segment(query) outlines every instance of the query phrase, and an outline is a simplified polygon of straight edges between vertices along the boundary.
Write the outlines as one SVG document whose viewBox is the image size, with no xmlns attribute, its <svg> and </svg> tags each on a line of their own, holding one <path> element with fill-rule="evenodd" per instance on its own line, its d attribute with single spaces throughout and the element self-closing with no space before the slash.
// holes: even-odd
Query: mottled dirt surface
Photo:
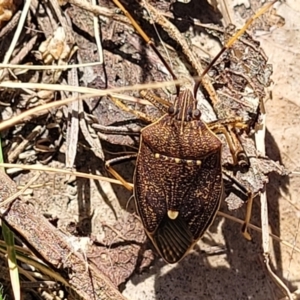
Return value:
<svg viewBox="0 0 300 300">
<path fill-rule="evenodd" d="M 145 237 L 135 218 L 127 213 L 135 211 L 133 201 L 128 201 L 132 195 L 120 186 L 112 186 L 105 182 L 68 178 L 58 175 L 48 174 L 38 179 L 37 184 L 48 184 L 34 192 L 35 205 L 56 225 L 64 231 L 77 236 L 90 236 L 105 248 L 101 254 L 93 252 L 94 248 L 90 250 L 91 259 L 96 257 L 106 272 L 119 272 L 111 276 L 120 287 L 124 295 L 129 299 L 161 300 L 185 299 L 189 300 L 208 299 L 240 299 L 271 300 L 284 298 L 283 292 L 274 284 L 264 265 L 262 250 L 261 234 L 251 230 L 252 242 L 246 241 L 241 234 L 241 225 L 217 216 L 211 227 L 192 252 L 178 264 L 168 265 L 150 251 L 152 245 L 143 243 Z M 274 69 L 272 77 L 273 83 L 269 89 L 270 96 L 266 103 L 267 118 L 266 153 L 271 159 L 284 165 L 290 175 L 284 176 L 272 174 L 266 190 L 269 207 L 269 227 L 270 231 L 290 243 L 291 247 L 273 240 L 270 245 L 271 265 L 273 270 L 292 292 L 300 288 L 300 254 L 292 246 L 300 248 L 299 234 L 300 205 L 298 199 L 300 183 L 300 167 L 298 158 L 300 153 L 300 107 L 298 78 L 300 67 L 299 51 L 300 37 L 299 29 L 300 3 L 296 0 L 288 0 L 278 6 L 277 14 L 285 19 L 285 26 L 265 27 L 265 21 L 256 22 L 254 37 L 260 41 Z M 143 50 L 135 35 L 128 31 L 129 25 L 102 22 L 102 35 L 106 66 L 109 71 L 94 68 L 91 77 L 87 80 L 91 87 L 104 88 L 106 80 L 113 86 L 124 86 L 153 81 L 171 80 L 152 51 Z M 97 107 L 93 112 L 103 125 L 123 126 L 126 121 L 137 119 L 128 113 L 121 112 L 107 99 L 102 99 L 100 106 L 96 106 L 98 98 L 89 102 L 90 108 Z M 82 58 L 87 61 L 96 59 L 97 53 L 93 38 L 93 31 L 86 20 L 81 20 L 73 14 L 73 23 L 80 28 L 85 27 L 86 31 L 75 30 L 78 44 L 83 39 L 79 52 Z M 248 17 L 258 8 L 262 6 L 262 1 L 228 1 L 229 11 L 234 23 L 239 27 L 246 21 L 240 16 Z M 193 17 L 204 23 L 222 24 L 222 15 L 205 1 L 192 1 Z M 102 163 L 83 148 L 78 147 L 78 154 L 75 162 L 77 171 L 91 173 L 101 172 L 106 174 Z M 189 32 L 186 22 L 177 22 L 186 36 L 191 39 L 191 47 L 201 47 L 208 51 L 215 51 L 216 42 L 200 32 Z M 112 143 L 121 144 L 136 148 L 139 139 L 135 136 L 123 138 L 113 135 L 108 135 Z M 133 163 L 129 162 L 116 167 L 128 181 L 132 182 Z M 48 166 L 64 168 L 65 153 L 62 145 L 56 158 Z M 260 226 L 260 206 L 258 198 L 254 203 L 252 223 Z M 185 17 L 184 4 L 178 3 L 174 7 L 174 13 L 179 17 Z M 120 152 L 124 149 L 104 143 L 105 149 L 114 152 Z M 245 207 L 229 214 L 240 218 L 244 217 Z M 24 183 L 32 174 L 17 178 L 18 183 Z M 179 72 L 181 63 L 176 60 L 173 67 Z M 131 106 L 149 113 L 149 109 L 136 105 Z M 227 205 L 223 203 L 220 210 L 228 213 Z M 136 122 L 130 122 L 131 130 L 135 130 Z M 106 255 L 111 246 L 115 252 Z M 124 45 L 125 38 L 132 42 Z M 112 8 L 113 4 L 107 2 L 106 6 Z M 159 65 L 158 69 L 150 67 L 155 64 Z M 136 227 L 135 236 L 130 230 Z M 91 47 L 95 56 L 91 58 Z M 106 158 L 111 158 L 107 150 Z M 147 267 L 154 260 L 152 267 Z"/>
</svg>

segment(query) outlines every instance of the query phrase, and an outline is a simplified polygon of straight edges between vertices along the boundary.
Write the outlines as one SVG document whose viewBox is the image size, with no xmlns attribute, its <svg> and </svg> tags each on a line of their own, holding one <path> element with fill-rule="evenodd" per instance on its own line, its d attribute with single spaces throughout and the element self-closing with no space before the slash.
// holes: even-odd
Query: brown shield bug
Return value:
<svg viewBox="0 0 300 300">
<path fill-rule="evenodd" d="M 142 129 L 134 176 L 134 193 L 136 206 L 146 232 L 159 253 L 167 263 L 174 263 L 180 261 L 201 237 L 212 223 L 217 212 L 222 198 L 223 186 L 221 158 L 222 152 L 222 143 L 216 134 L 220 133 L 225 136 L 233 158 L 234 165 L 249 166 L 247 157 L 233 129 L 243 130 L 248 127 L 241 118 L 231 118 L 219 120 L 209 123 L 203 122 L 195 97 L 198 87 L 203 77 L 224 51 L 232 45 L 237 38 L 245 32 L 247 26 L 277 1 L 273 1 L 261 9 L 235 36 L 231 38 L 219 53 L 206 68 L 195 85 L 194 93 L 188 88 L 180 90 L 173 105 L 167 105 L 164 99 L 160 100 L 151 96 L 145 97 L 157 106 L 165 108 L 166 114 L 156 121 Z M 112 0 L 122 10 L 145 40 L 155 51 L 167 66 L 168 65 L 150 40 L 118 0 Z M 131 191 L 132 187 L 109 165 L 122 160 L 135 157 L 131 155 L 111 160 L 106 163 L 107 169 Z M 168 66 L 167 68 L 176 80 L 176 77 Z"/>
</svg>

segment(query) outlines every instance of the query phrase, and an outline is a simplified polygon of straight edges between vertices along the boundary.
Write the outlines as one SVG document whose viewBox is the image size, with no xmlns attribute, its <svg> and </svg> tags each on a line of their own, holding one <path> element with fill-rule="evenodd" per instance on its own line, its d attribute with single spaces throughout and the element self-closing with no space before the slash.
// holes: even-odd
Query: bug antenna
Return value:
<svg viewBox="0 0 300 300">
<path fill-rule="evenodd" d="M 266 4 L 266 5 L 256 12 L 256 14 L 252 16 L 238 32 L 233 36 L 227 42 L 216 56 L 209 64 L 202 73 L 195 83 L 194 90 L 194 97 L 196 98 L 197 91 L 202 80 L 209 70 L 215 63 L 223 53 L 233 45 L 235 41 L 241 37 L 245 32 L 250 25 L 260 16 L 263 14 L 279 0 L 275 0 L 271 2 Z"/>
<path fill-rule="evenodd" d="M 174 81 L 178 79 L 177 78 L 169 64 L 167 62 L 158 50 L 153 43 L 152 41 L 150 44 L 149 42 L 149 44 L 152 49 L 156 54 L 162 62 L 169 72 L 173 78 Z M 177 96 L 179 95 L 180 87 L 177 83 L 176 86 Z"/>
<path fill-rule="evenodd" d="M 194 88 L 194 96 L 196 99 L 197 92 L 201 82 L 203 78 L 208 72 L 210 69 L 215 63 L 219 58 L 227 49 L 227 47 L 226 46 L 221 49 L 221 50 L 208 65 L 204 70 L 200 76 L 195 83 Z"/>
</svg>

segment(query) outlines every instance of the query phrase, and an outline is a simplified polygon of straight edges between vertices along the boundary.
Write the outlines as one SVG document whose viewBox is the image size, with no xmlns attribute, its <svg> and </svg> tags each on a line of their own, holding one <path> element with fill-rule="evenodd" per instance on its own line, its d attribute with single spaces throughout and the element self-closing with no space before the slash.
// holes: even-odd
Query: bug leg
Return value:
<svg viewBox="0 0 300 300">
<path fill-rule="evenodd" d="M 172 105 L 168 101 L 155 95 L 154 93 L 149 90 L 142 90 L 141 89 L 140 94 L 142 97 L 150 102 L 161 111 L 161 112 L 166 113 L 168 112 L 168 108 Z"/>
<path fill-rule="evenodd" d="M 220 134 L 224 134 L 230 150 L 233 160 L 233 165 L 238 165 L 244 170 L 248 168 L 250 164 L 246 154 L 235 129 L 245 129 L 248 127 L 247 124 L 243 123 L 240 118 L 228 118 L 230 119 L 219 120 L 212 122 L 208 124 L 209 128 L 215 133 Z"/>
<path fill-rule="evenodd" d="M 246 212 L 244 224 L 243 223 L 242 230 L 243 235 L 247 240 L 251 240 L 252 239 L 251 236 L 248 231 L 248 225 L 249 225 L 252 213 L 252 208 L 254 196 L 253 193 L 248 191 L 248 196 Z"/>
<path fill-rule="evenodd" d="M 244 202 L 247 202 L 247 206 L 246 211 L 244 222 L 242 226 L 242 233 L 245 239 L 246 238 L 248 240 L 252 240 L 251 236 L 248 231 L 248 226 L 249 226 L 252 213 L 252 211 L 253 201 L 256 195 L 255 195 L 238 180 L 233 176 L 230 175 L 224 168 L 222 172 L 240 189 L 247 197 L 247 200 Z"/>
<path fill-rule="evenodd" d="M 237 163 L 241 168 L 241 170 L 242 172 L 246 172 L 249 168 L 250 167 L 250 163 L 246 153 L 239 138 L 239 136 L 236 130 L 236 127 L 229 127 L 228 130 L 229 130 L 229 134 L 233 141 L 235 147 L 235 151 L 237 159 Z"/>
<path fill-rule="evenodd" d="M 132 154 L 130 155 L 119 157 L 106 161 L 105 166 L 108 171 L 118 180 L 124 185 L 124 187 L 130 191 L 134 190 L 133 189 L 133 185 L 125 180 L 117 171 L 113 169 L 112 165 L 115 164 L 130 160 L 136 158 L 137 154 Z"/>
<path fill-rule="evenodd" d="M 126 126 L 105 126 L 97 123 L 93 123 L 95 124 L 92 124 L 92 128 L 96 130 L 98 132 L 109 134 L 113 134 L 134 135 L 140 135 L 140 128 L 137 124 L 137 126 L 133 128 L 130 128 Z"/>
<path fill-rule="evenodd" d="M 149 116 L 144 113 L 141 112 L 130 108 L 123 103 L 118 99 L 110 95 L 109 96 L 110 98 L 113 103 L 117 106 L 124 111 L 129 112 L 133 114 L 139 118 L 140 119 L 148 123 L 151 123 L 156 121 L 156 119 Z"/>
</svg>

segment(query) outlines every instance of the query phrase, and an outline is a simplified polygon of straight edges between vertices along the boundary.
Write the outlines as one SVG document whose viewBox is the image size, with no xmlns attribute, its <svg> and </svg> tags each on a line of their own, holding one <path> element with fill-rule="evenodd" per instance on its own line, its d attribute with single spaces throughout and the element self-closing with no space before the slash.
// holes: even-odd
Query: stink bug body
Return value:
<svg viewBox="0 0 300 300">
<path fill-rule="evenodd" d="M 145 229 L 149 237 L 162 257 L 169 263 L 174 263 L 180 260 L 203 234 L 212 222 L 219 206 L 222 194 L 221 142 L 218 138 L 200 118 L 200 112 L 195 106 L 196 102 L 190 90 L 183 90 L 177 99 L 173 108 L 156 122 L 148 126 L 142 130 L 140 144 L 134 177 L 134 192 L 137 208 Z"/>
<path fill-rule="evenodd" d="M 183 89 L 177 96 L 173 106 L 165 100 L 152 95 L 145 98 L 163 111 L 169 111 L 164 116 L 142 130 L 134 177 L 134 191 L 136 206 L 146 232 L 160 254 L 169 263 L 175 263 L 182 259 L 205 232 L 213 221 L 219 207 L 222 196 L 223 187 L 221 157 L 222 153 L 222 144 L 216 133 L 224 134 L 233 158 L 233 165 L 238 165 L 244 169 L 249 168 L 249 161 L 238 136 L 239 131 L 249 127 L 240 116 L 229 116 L 210 123 L 205 123 L 201 118 L 201 113 L 197 108 L 196 96 L 199 85 L 203 83 L 213 105 L 216 95 L 211 84 L 205 81 L 204 76 L 226 49 L 230 48 L 233 44 L 245 31 L 247 27 L 278 0 L 275 0 L 266 5 L 251 18 L 243 28 L 236 33 L 226 44 L 219 53 L 208 65 L 202 73 L 196 68 L 200 77 L 194 87 L 194 92 L 188 89 Z M 123 11 L 143 38 L 157 54 L 175 79 L 176 77 L 169 66 L 148 37 L 118 0 L 112 0 Z M 170 36 L 176 38 L 176 32 L 170 23 L 167 27 L 167 21 L 160 15 L 146 2 L 142 1 L 144 6 L 149 10 L 164 29 L 169 26 Z M 111 164 L 136 157 L 136 154 L 110 160 L 106 165 L 110 172 L 123 183 L 127 189 L 132 190 L 132 186 L 110 167 Z M 246 238 L 251 238 L 247 232 L 247 226 L 250 220 L 253 195 L 246 189 L 249 199 L 243 231 Z M 118 101 L 112 97 L 112 99 L 120 108 L 131 111 Z M 195 61 L 191 56 L 190 61 L 193 65 Z M 141 112 L 135 112 L 137 116 L 141 116 Z M 183 50 L 188 46 L 182 46 Z"/>
</svg>

